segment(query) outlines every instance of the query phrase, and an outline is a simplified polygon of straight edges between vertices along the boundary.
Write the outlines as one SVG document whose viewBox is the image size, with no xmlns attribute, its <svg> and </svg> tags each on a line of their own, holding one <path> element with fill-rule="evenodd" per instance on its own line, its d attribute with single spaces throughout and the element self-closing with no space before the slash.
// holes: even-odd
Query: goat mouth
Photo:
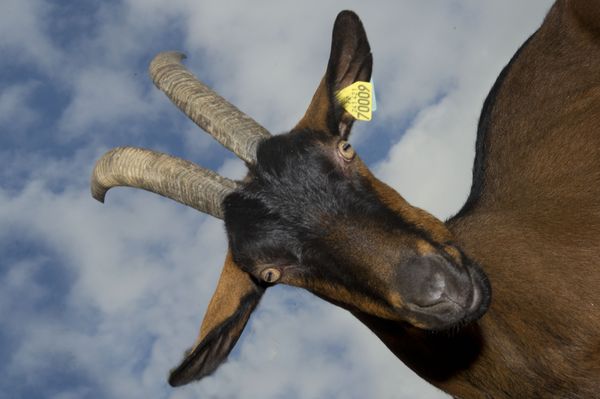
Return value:
<svg viewBox="0 0 600 399">
<path fill-rule="evenodd" d="M 483 316 L 489 308 L 491 301 L 491 286 L 488 278 L 479 265 L 472 263 L 467 269 L 470 276 L 472 287 L 473 287 L 471 297 L 470 305 L 467 309 L 467 312 L 465 316 L 464 323 L 468 323 L 477 320 Z"/>
<path fill-rule="evenodd" d="M 445 293 L 441 295 L 438 301 L 425 306 L 414 304 L 409 304 L 409 309 L 417 320 L 414 324 L 428 330 L 438 331 L 450 329 L 465 325 L 475 321 L 482 317 L 488 309 L 491 301 L 491 288 L 488 278 L 478 265 L 470 264 L 465 271 L 468 275 L 470 284 L 469 291 L 463 298 L 455 298 Z"/>
</svg>

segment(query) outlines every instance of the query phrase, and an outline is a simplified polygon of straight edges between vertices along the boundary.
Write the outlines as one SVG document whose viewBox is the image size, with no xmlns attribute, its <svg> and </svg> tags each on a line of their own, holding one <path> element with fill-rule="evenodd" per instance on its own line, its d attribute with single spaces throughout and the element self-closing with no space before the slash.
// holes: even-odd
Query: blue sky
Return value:
<svg viewBox="0 0 600 399">
<path fill-rule="evenodd" d="M 551 1 L 457 1 L 321 2 L 212 2 L 192 0 L 57 1 L 3 0 L 0 24 L 0 308 L 3 320 L 0 330 L 0 398 L 365 398 L 443 398 L 447 397 L 415 376 L 351 315 L 298 289 L 276 287 L 268 292 L 229 361 L 211 377 L 185 388 L 171 389 L 165 377 L 193 341 L 222 265 L 226 244 L 222 222 L 152 194 L 128 189 L 111 190 L 104 206 L 91 199 L 88 184 L 93 162 L 105 151 L 117 145 L 143 146 L 183 157 L 232 177 L 243 177 L 244 166 L 192 124 L 150 82 L 145 69 L 157 51 L 180 50 L 188 54 L 187 66 L 216 90 L 276 134 L 290 128 L 301 117 L 326 66 L 332 22 L 340 9 L 353 8 L 363 19 L 373 50 L 378 109 L 372 122 L 357 125 L 351 141 L 376 174 L 413 203 L 445 218 L 457 210 L 468 195 L 477 118 L 485 95 L 516 49 L 539 25 Z"/>
</svg>

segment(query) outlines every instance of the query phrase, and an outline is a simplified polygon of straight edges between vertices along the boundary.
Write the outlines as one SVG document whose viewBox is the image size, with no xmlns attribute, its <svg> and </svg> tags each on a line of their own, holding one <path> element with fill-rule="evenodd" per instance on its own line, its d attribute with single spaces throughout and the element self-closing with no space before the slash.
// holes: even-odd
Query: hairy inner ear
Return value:
<svg viewBox="0 0 600 399">
<path fill-rule="evenodd" d="M 336 98 L 337 92 L 357 81 L 370 81 L 372 69 L 372 54 L 364 28 L 359 18 L 353 11 L 343 11 L 338 14 L 335 22 L 332 37 L 331 51 L 327 68 L 325 75 L 318 87 L 304 116 L 297 125 L 295 129 L 308 129 L 320 131 L 328 131 L 337 136 L 345 138 L 349 135 L 354 118 L 347 112 L 343 108 Z"/>
<path fill-rule="evenodd" d="M 224 266 L 215 292 L 210 302 L 200 330 L 198 338 L 179 366 L 172 370 L 169 379 L 169 384 L 173 386 L 184 385 L 192 381 L 201 379 L 215 371 L 225 360 L 239 338 L 251 314 L 258 304 L 265 290 L 262 286 L 257 285 L 250 275 L 239 268 L 233 261 L 230 250 L 228 251 Z"/>
</svg>

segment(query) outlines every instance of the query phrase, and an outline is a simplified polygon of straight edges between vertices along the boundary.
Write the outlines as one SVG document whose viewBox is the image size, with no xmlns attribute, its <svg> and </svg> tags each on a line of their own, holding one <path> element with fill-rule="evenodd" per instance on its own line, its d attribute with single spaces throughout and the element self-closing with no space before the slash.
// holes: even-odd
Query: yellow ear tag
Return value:
<svg viewBox="0 0 600 399">
<path fill-rule="evenodd" d="M 351 114 L 356 120 L 371 121 L 374 102 L 373 89 L 373 85 L 369 82 L 358 81 L 337 92 L 336 97 L 339 102 L 347 112 Z"/>
</svg>

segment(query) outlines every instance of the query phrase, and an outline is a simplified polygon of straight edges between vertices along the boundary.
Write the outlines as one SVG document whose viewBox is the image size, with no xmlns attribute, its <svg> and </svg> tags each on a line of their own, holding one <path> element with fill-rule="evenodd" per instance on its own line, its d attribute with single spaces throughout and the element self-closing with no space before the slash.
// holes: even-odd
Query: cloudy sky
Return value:
<svg viewBox="0 0 600 399">
<path fill-rule="evenodd" d="M 378 109 L 372 122 L 357 124 L 351 141 L 375 172 L 413 203 L 443 218 L 453 214 L 465 200 L 469 187 L 477 118 L 487 91 L 519 45 L 540 25 L 550 0 L 431 0 L 322 2 L 162 0 L 86 1 L 2 0 L 0 16 L 0 330 L 0 398 L 367 398 L 444 398 L 448 397 L 419 379 L 348 313 L 296 289 L 279 287 L 269 290 L 229 360 L 213 376 L 184 388 L 172 389 L 166 383 L 167 375 L 193 341 L 222 265 L 226 244 L 222 222 L 149 193 L 127 189 L 111 190 L 104 206 L 91 199 L 88 184 L 93 163 L 103 152 L 117 145 L 143 146 L 181 156 L 235 178 L 244 175 L 243 165 L 187 120 L 148 80 L 146 66 L 157 51 L 182 50 L 188 54 L 187 66 L 212 87 L 275 133 L 287 130 L 301 117 L 326 66 L 332 24 L 338 11 L 348 8 L 359 12 L 373 48 Z"/>
</svg>

